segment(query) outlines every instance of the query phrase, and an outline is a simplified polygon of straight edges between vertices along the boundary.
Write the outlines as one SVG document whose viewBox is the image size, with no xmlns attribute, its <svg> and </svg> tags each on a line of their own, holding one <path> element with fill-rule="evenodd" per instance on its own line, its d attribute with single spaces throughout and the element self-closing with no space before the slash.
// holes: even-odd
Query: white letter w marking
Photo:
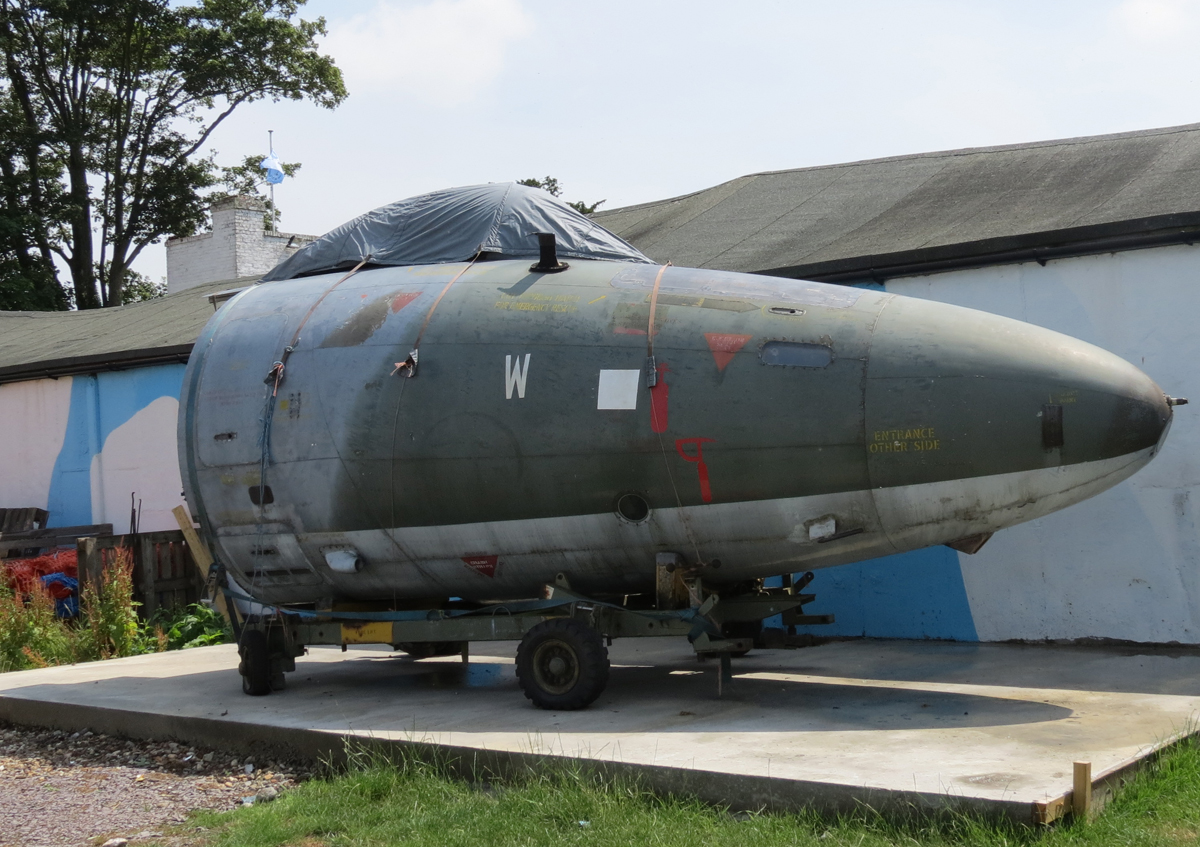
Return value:
<svg viewBox="0 0 1200 847">
<path fill-rule="evenodd" d="M 515 386 L 519 398 L 524 399 L 531 354 L 526 353 L 522 365 L 518 354 L 518 360 L 514 368 L 511 355 L 506 355 L 505 368 L 505 381 L 506 399 L 512 399 L 513 390 Z"/>
</svg>

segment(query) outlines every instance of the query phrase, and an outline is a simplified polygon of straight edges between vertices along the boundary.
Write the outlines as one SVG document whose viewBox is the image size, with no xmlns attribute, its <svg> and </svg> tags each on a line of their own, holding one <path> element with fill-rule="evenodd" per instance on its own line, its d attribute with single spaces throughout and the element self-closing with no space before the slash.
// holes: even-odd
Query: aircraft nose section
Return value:
<svg viewBox="0 0 1200 847">
<path fill-rule="evenodd" d="M 1041 408 L 1042 449 L 1054 455 L 1065 465 L 1099 462 L 1137 454 L 1145 454 L 1143 464 L 1149 460 L 1166 434 L 1172 419 L 1171 400 L 1154 381 L 1132 364 L 1088 343 L 1043 330 L 1037 346 L 1044 358 L 1038 367 L 1029 371 L 1026 378 L 1047 387 L 1047 401 Z"/>
<path fill-rule="evenodd" d="M 991 514 L 997 527 L 1029 519 L 1089 497 L 1131 475 L 1151 459 L 1170 425 L 1173 403 L 1151 379 L 1128 362 L 1094 345 L 1033 325 L 969 309 L 908 298 L 894 298 L 882 311 L 875 332 L 867 368 L 865 412 L 869 475 L 874 489 L 921 486 L 919 496 L 941 498 L 959 505 L 963 524 L 983 526 Z M 904 525 L 919 519 L 923 507 L 907 505 L 894 517 Z"/>
<path fill-rule="evenodd" d="M 1101 395 L 1111 398 L 1111 415 L 1106 422 L 1099 417 L 1106 409 L 1096 408 L 1095 432 L 1089 433 L 1084 427 L 1077 427 L 1077 436 L 1086 444 L 1089 437 L 1095 441 L 1092 450 L 1098 458 L 1103 458 L 1141 452 L 1158 447 L 1165 438 L 1173 418 L 1173 399 L 1167 396 L 1155 382 L 1131 364 L 1118 360 L 1120 365 L 1113 367 L 1106 375 L 1110 381 L 1106 391 Z"/>
</svg>

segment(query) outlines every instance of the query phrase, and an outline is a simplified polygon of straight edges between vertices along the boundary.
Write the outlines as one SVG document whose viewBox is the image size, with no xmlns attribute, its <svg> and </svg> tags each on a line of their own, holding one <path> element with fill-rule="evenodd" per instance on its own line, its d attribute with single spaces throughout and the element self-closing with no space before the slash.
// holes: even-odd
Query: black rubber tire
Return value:
<svg viewBox="0 0 1200 847">
<path fill-rule="evenodd" d="M 607 650 L 599 633 L 579 621 L 569 618 L 560 618 L 542 622 L 528 632 L 518 647 L 516 666 L 518 680 L 525 695 L 537 707 L 548 710 L 567 711 L 582 709 L 592 703 L 603 691 L 608 681 L 609 661 Z"/>
<path fill-rule="evenodd" d="M 242 675 L 243 693 L 253 696 L 261 696 L 269 694 L 272 690 L 269 648 L 265 633 L 259 630 L 245 630 L 242 634 L 239 650 L 241 657 L 239 669 Z"/>
</svg>

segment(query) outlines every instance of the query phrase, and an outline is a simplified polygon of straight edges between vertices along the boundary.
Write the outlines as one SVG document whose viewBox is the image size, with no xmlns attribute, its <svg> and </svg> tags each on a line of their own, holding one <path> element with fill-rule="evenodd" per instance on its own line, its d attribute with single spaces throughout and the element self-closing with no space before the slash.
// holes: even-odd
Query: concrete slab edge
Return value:
<svg viewBox="0 0 1200 847">
<path fill-rule="evenodd" d="M 1200 733 L 1200 725 L 1177 733 L 1149 749 L 1095 776 L 1092 783 L 1091 814 L 1098 814 L 1115 796 L 1118 791 L 1132 780 L 1138 772 L 1158 761 L 1161 757 Z M 1048 824 L 1073 813 L 1075 792 L 1071 791 L 1050 800 L 1034 804 L 1034 823 Z"/>
<path fill-rule="evenodd" d="M 957 813 L 1029 825 L 1045 822 L 1046 804 L 897 790 L 621 762 L 437 744 L 419 738 L 385 739 L 366 733 L 272 726 L 215 718 L 157 714 L 72 703 L 59 703 L 0 695 L 0 719 L 16 725 L 73 731 L 89 730 L 110 735 L 154 741 L 171 740 L 238 752 L 267 753 L 319 762 L 344 763 L 354 750 L 396 758 L 407 755 L 444 763 L 454 775 L 474 781 L 542 770 L 550 763 L 599 774 L 604 779 L 629 779 L 656 793 L 691 797 L 736 811 L 794 811 L 809 808 L 825 814 L 843 814 L 866 810 L 897 816 Z"/>
</svg>

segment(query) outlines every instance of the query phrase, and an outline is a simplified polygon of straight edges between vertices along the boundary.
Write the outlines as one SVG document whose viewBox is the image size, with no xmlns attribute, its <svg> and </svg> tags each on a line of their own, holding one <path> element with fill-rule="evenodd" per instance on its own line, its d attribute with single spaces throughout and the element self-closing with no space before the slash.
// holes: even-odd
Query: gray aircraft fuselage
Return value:
<svg viewBox="0 0 1200 847">
<path fill-rule="evenodd" d="M 877 291 L 716 271 L 670 268 L 649 265 L 575 259 L 563 273 L 533 273 L 528 259 L 367 269 L 254 285 L 220 308 L 195 345 L 184 381 L 179 428 L 180 460 L 188 503 L 237 582 L 267 603 L 462 597 L 477 600 L 533 596 L 560 571 L 581 591 L 607 597 L 653 589 L 656 553 L 677 552 L 715 586 L 793 571 L 830 566 L 990 533 L 1076 503 L 1129 477 L 1156 454 L 1173 410 L 1159 387 L 1133 365 L 1094 346 L 1036 326 L 972 310 Z M 358 572 L 333 570 L 329 553 L 347 550 L 363 564 Z M 263 380 L 281 357 L 287 364 L 278 387 Z M 415 377 L 401 365 L 421 335 Z M 651 351 L 657 384 L 648 386 Z"/>
</svg>

